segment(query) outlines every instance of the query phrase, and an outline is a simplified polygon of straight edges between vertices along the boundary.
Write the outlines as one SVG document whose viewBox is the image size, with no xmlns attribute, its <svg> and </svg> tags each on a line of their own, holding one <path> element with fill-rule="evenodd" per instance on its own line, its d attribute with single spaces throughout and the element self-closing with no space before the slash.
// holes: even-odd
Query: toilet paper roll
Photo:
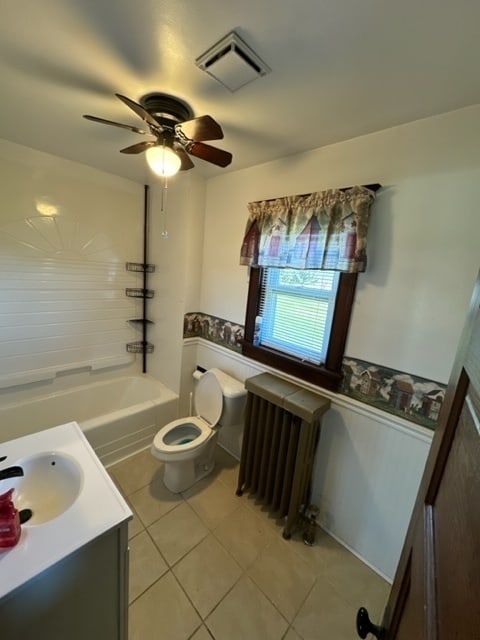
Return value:
<svg viewBox="0 0 480 640">
<path fill-rule="evenodd" d="M 199 371 L 200 370 L 195 370 L 193 373 L 193 377 L 195 380 L 199 380 L 203 375 L 203 372 Z"/>
</svg>

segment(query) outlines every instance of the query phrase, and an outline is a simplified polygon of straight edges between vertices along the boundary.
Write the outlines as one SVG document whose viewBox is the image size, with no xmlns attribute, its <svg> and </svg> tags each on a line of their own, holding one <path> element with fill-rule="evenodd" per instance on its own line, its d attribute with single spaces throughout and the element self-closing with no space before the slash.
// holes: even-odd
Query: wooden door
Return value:
<svg viewBox="0 0 480 640">
<path fill-rule="evenodd" d="M 408 531 L 382 624 L 375 628 L 369 626 L 365 610 L 360 610 L 356 628 L 361 638 L 369 631 L 386 640 L 480 640 L 480 308 L 480 275 L 474 291 L 471 306 L 446 394 L 437 429 L 434 436 Z"/>
</svg>

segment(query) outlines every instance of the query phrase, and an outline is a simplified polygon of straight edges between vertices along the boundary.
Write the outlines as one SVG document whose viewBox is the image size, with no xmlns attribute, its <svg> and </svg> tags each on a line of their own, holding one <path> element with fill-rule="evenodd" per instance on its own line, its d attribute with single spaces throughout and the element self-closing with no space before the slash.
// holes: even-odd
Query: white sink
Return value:
<svg viewBox="0 0 480 640">
<path fill-rule="evenodd" d="M 80 493 L 82 487 L 83 475 L 80 465 L 73 457 L 61 452 L 43 452 L 19 460 L 17 464 L 23 468 L 24 475 L 15 479 L 9 483 L 15 490 L 14 501 L 17 509 L 28 509 L 32 510 L 32 516 L 28 521 L 28 525 L 37 525 L 52 520 L 63 513 L 74 504 Z"/>
<path fill-rule="evenodd" d="M 13 501 L 17 509 L 31 509 L 34 515 L 22 526 L 20 539 L 16 546 L 0 550 L 0 600 L 7 597 L 17 589 L 53 565 L 98 537 L 133 517 L 131 511 L 88 442 L 78 424 L 72 422 L 6 442 L 0 443 L 1 469 L 19 465 L 24 471 L 24 476 L 5 479 L 0 482 L 0 493 L 14 487 Z"/>
</svg>

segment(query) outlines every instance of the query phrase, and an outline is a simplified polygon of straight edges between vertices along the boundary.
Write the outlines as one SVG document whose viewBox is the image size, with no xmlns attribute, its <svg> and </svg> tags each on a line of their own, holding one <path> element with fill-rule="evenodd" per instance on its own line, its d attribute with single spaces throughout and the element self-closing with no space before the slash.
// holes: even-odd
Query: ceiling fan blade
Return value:
<svg viewBox="0 0 480 640">
<path fill-rule="evenodd" d="M 180 171 L 188 170 L 194 167 L 194 164 L 188 155 L 183 149 L 175 148 L 175 151 L 179 157 L 180 157 L 181 161 Z"/>
<path fill-rule="evenodd" d="M 119 123 L 105 119 L 90 115 L 83 115 L 84 118 L 91 121 L 118 127 L 135 132 L 140 134 L 149 135 L 150 132 L 148 132 L 136 127 L 124 124 Z"/>
<path fill-rule="evenodd" d="M 149 148 L 156 145 L 158 143 L 155 141 L 143 141 L 120 150 L 121 153 L 130 154 L 137 154 L 145 151 Z"/>
<path fill-rule="evenodd" d="M 232 162 L 232 154 L 221 149 L 199 142 L 190 142 L 186 148 L 187 152 L 194 156 L 202 159 L 221 167 L 226 167 Z"/>
<path fill-rule="evenodd" d="M 185 136 L 194 141 L 215 140 L 224 138 L 223 132 L 220 126 L 211 116 L 205 115 L 178 124 L 175 128 L 176 130 L 181 129 Z"/>
<path fill-rule="evenodd" d="M 143 120 L 153 127 L 157 129 L 162 129 L 162 128 L 158 121 L 139 104 L 135 102 L 129 98 L 120 94 L 116 93 L 115 95 L 130 108 Z"/>
</svg>

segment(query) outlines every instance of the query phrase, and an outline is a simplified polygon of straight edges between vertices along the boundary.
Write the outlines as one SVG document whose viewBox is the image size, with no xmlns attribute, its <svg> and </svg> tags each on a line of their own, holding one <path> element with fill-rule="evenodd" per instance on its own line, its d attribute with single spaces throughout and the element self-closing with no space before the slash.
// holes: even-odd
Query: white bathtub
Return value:
<svg viewBox="0 0 480 640">
<path fill-rule="evenodd" d="M 78 422 L 89 441 L 104 464 L 109 465 L 149 445 L 159 428 L 177 417 L 178 405 L 178 395 L 153 378 L 147 375 L 119 377 L 78 386 L 46 395 L 38 396 L 27 401 L 13 402 L 0 407 L 0 442 L 6 441 L 70 421 Z"/>
</svg>

